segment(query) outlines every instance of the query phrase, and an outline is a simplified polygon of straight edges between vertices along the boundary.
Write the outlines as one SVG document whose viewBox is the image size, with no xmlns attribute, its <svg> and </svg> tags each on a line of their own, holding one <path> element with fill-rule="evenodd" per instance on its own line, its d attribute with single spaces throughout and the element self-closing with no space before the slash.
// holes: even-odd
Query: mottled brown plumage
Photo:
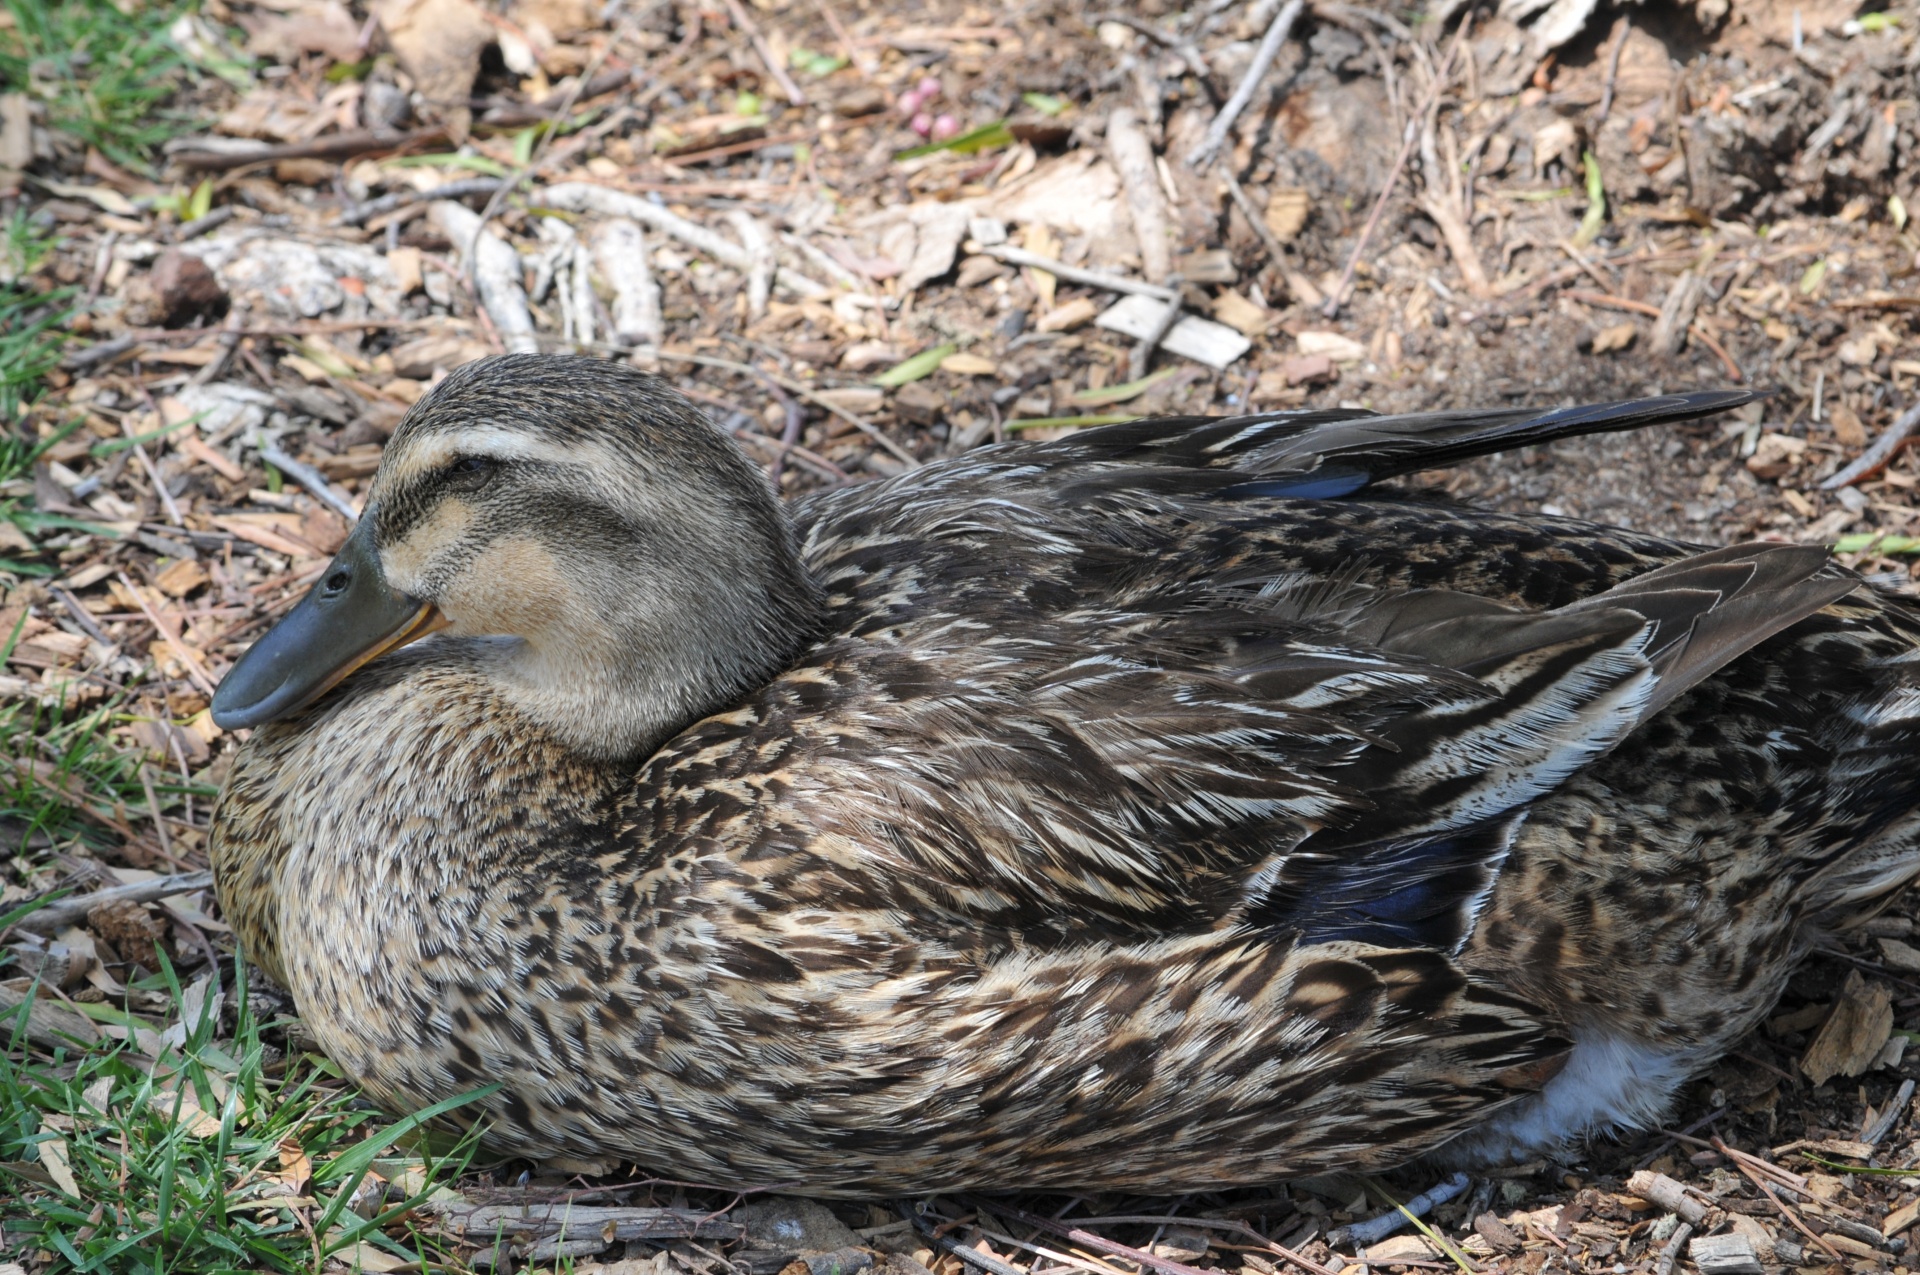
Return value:
<svg viewBox="0 0 1920 1275">
<path fill-rule="evenodd" d="M 1486 1163 L 1659 1114 L 1668 1094 L 1763 1016 L 1815 936 L 1869 913 L 1920 868 L 1915 724 L 1920 711 L 1920 614 L 1805 548 L 1751 545 L 1713 552 L 1612 527 L 1438 505 L 1370 484 L 1463 457 L 1570 434 L 1696 416 L 1743 400 L 1712 393 L 1550 413 L 1509 410 L 1384 419 L 1346 412 L 1135 422 L 1044 444 L 1008 444 L 778 508 L 755 471 L 671 390 L 615 364 L 526 356 L 463 368 L 420 404 L 394 436 L 353 546 L 299 615 L 231 674 L 215 711 L 262 724 L 237 759 L 217 813 L 212 852 L 224 908 L 250 955 L 290 989 L 318 1041 L 376 1097 L 404 1110 L 499 1080 L 480 1108 L 498 1146 L 574 1165 L 632 1161 L 675 1177 L 830 1194 L 1005 1186 L 1183 1191 L 1436 1156 Z M 329 672 L 382 647 L 328 648 L 332 611 L 379 585 L 384 631 L 444 612 L 446 632 L 377 659 L 308 707 Z"/>
</svg>

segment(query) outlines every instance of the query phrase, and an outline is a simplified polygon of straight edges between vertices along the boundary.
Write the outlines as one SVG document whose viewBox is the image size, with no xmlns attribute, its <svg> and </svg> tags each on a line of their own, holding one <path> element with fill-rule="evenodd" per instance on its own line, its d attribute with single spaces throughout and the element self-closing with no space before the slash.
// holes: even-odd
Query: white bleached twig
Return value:
<svg viewBox="0 0 1920 1275">
<path fill-rule="evenodd" d="M 590 236 L 594 261 L 614 293 L 612 312 L 615 336 L 623 345 L 659 345 L 664 335 L 659 294 L 650 269 L 650 249 L 641 226 L 628 218 L 615 218 L 597 226 Z M 589 291 L 587 305 L 590 312 L 592 298 Z"/>
<path fill-rule="evenodd" d="M 530 353 L 539 350 L 534 325 L 522 284 L 520 258 L 509 245 L 482 222 L 480 216 L 455 201 L 445 200 L 433 203 L 429 216 L 436 227 L 455 245 L 472 245 L 471 276 L 479 299 L 509 352 Z"/>
<path fill-rule="evenodd" d="M 641 197 L 582 182 L 567 182 L 546 188 L 538 197 L 541 204 L 564 211 L 597 213 L 608 216 L 626 217 L 663 232 L 719 262 L 746 274 L 754 265 L 752 253 L 722 236 Z M 818 296 L 830 291 L 826 286 L 789 267 L 776 267 L 773 282 L 802 296 Z"/>
</svg>

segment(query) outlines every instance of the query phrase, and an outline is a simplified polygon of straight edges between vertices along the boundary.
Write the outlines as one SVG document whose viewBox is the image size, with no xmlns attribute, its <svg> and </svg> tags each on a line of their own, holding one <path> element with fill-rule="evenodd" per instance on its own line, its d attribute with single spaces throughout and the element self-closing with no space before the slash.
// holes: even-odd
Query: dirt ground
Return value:
<svg viewBox="0 0 1920 1275">
<path fill-rule="evenodd" d="M 1608 521 L 1712 545 L 1754 537 L 1820 541 L 1888 583 L 1911 578 L 1920 462 L 1903 445 L 1920 371 L 1918 12 L 1909 4 L 1788 3 L 1305 5 L 1212 161 L 1195 155 L 1284 9 L 1275 3 L 880 4 L 851 0 L 510 0 L 208 0 L 169 28 L 185 65 L 166 107 L 200 122 L 142 163 L 75 139 L 31 92 L 0 117 L 0 212 L 40 248 L 0 264 L 69 334 L 39 392 L 10 407 L 19 444 L 50 443 L 0 486 L 7 650 L 0 699 L 43 715 L 116 705 L 107 740 L 134 806 L 24 733 L 9 737 L 15 765 L 78 812 L 65 824 L 23 804 L 0 908 L 63 885 L 110 885 L 203 866 L 208 799 L 234 746 L 204 711 L 221 672 L 318 575 L 404 410 L 453 366 L 500 349 L 591 350 L 658 368 L 763 460 L 783 492 L 861 480 L 984 443 L 1119 416 L 1344 404 L 1386 410 L 1588 401 L 1728 384 L 1773 391 L 1727 419 L 1489 458 L 1420 480 L 1470 502 Z M 1342 1228 L 1434 1183 L 1415 1169 L 1374 1184 L 1327 1179 L 1215 1198 L 922 1202 L 933 1239 L 887 1204 L 809 1212 L 806 1244 L 767 1224 L 742 1243 L 612 1241 L 573 1249 L 574 1270 L 770 1269 L 824 1275 L 876 1262 L 895 1275 L 1026 1272 L 1467 1270 L 1910 1269 L 1920 1165 L 1909 1042 L 1920 1037 L 1920 948 L 1912 899 L 1811 959 L 1768 1027 L 1688 1091 L 1666 1128 L 1474 1183 L 1433 1219 L 1452 1254 L 1411 1233 L 1357 1247 Z M 725 1209 L 732 1199 L 658 1184 L 547 1184 L 508 1164 L 462 1183 L 464 1197 Z M 134 910 L 192 974 L 224 941 L 210 893 Z M 65 993 L 84 1005 L 142 972 L 126 935 L 97 916 L 71 934 L 96 961 Z M 1118 281 L 1179 298 L 1186 318 L 1159 350 L 1109 326 Z M 465 1259 L 550 1270 L 554 1257 L 472 1238 Z M 1626 1186 L 1644 1168 L 1676 1182 L 1689 1223 Z"/>
</svg>

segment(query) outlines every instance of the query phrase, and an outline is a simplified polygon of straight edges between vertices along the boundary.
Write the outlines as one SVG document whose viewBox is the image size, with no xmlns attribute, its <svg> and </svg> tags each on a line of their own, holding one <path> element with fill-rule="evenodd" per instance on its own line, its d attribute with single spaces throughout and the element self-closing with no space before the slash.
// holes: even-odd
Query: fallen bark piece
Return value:
<svg viewBox="0 0 1920 1275">
<path fill-rule="evenodd" d="M 1685 340 L 1704 293 L 1704 283 L 1700 276 L 1689 269 L 1676 280 L 1663 302 L 1650 339 L 1652 353 L 1662 357 L 1671 357 L 1678 353 Z"/>
<path fill-rule="evenodd" d="M 1247 337 L 1225 325 L 1211 320 L 1189 315 L 1176 322 L 1159 343 L 1161 348 L 1217 369 L 1224 369 L 1247 353 L 1252 343 Z M 1096 321 L 1096 326 L 1139 340 L 1150 335 L 1165 313 L 1166 303 L 1149 296 L 1133 295 L 1125 298 L 1104 312 Z"/>
<path fill-rule="evenodd" d="M 519 256 L 500 237 L 484 226 L 480 215 L 453 201 L 437 201 L 431 206 L 430 217 L 435 226 L 450 240 L 464 261 L 471 252 L 474 288 L 508 351 L 518 353 L 537 353 L 538 343 L 522 282 Z"/>
<path fill-rule="evenodd" d="M 1112 110 L 1106 132 L 1108 155 L 1121 179 L 1146 277 L 1155 284 L 1165 284 L 1173 268 L 1165 196 L 1161 187 L 1151 141 L 1130 110 L 1123 107 Z"/>
<path fill-rule="evenodd" d="M 1801 1061 L 1801 1069 L 1818 1086 L 1836 1075 L 1857 1076 L 1869 1067 L 1891 1035 L 1894 1020 L 1891 992 L 1884 984 L 1866 981 L 1857 970 L 1850 972 L 1833 1011 L 1816 1034 Z"/>
<path fill-rule="evenodd" d="M 591 1236 L 610 1242 L 616 1240 L 712 1239 L 737 1240 L 744 1234 L 744 1227 L 700 1210 L 647 1207 L 588 1206 L 562 1201 L 519 1204 L 475 1204 L 460 1199 L 426 1203 L 422 1210 L 438 1217 L 447 1227 L 466 1235 L 490 1239 L 497 1235 L 544 1237 L 569 1232 L 581 1236 Z"/>
<path fill-rule="evenodd" d="M 71 1048 L 74 1039 L 88 1044 L 96 1042 L 101 1038 L 92 1021 L 80 1015 L 35 998 L 28 1011 L 25 1034 L 30 1042 L 41 1049 Z M 28 998 L 29 992 L 0 983 L 0 1015 L 9 1018 Z"/>
<path fill-rule="evenodd" d="M 1663 1174 L 1640 1169 L 1627 1180 L 1627 1189 L 1635 1195 L 1678 1215 L 1682 1221 L 1697 1225 L 1706 1216 L 1706 1208 L 1697 1200 L 1687 1195 L 1683 1186 L 1677 1181 Z"/>
<path fill-rule="evenodd" d="M 595 265 L 615 293 L 611 310 L 615 334 L 623 345 L 658 346 L 664 339 L 659 290 L 651 274 L 650 249 L 640 225 L 628 218 L 614 218 L 596 227 L 589 237 Z"/>
<path fill-rule="evenodd" d="M 1729 1234 L 1693 1238 L 1688 1252 L 1702 1275 L 1764 1275 L 1764 1270 L 1750 1240 L 1745 1235 Z"/>
<path fill-rule="evenodd" d="M 1513 1229 L 1491 1212 L 1484 1212 L 1474 1220 L 1474 1230 L 1499 1253 L 1510 1255 L 1524 1251 L 1524 1241 Z"/>
</svg>

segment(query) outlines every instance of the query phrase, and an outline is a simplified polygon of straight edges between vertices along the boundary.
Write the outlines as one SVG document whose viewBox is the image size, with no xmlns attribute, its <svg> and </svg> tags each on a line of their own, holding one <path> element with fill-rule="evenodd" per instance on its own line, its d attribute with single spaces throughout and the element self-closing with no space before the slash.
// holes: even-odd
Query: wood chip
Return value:
<svg viewBox="0 0 1920 1275">
<path fill-rule="evenodd" d="M 189 434 L 178 436 L 175 445 L 179 450 L 233 482 L 242 482 L 246 473 L 237 464 L 208 445 L 198 438 Z"/>
<path fill-rule="evenodd" d="M 1221 323 L 1189 315 L 1175 324 L 1160 343 L 1165 350 L 1219 369 L 1227 367 L 1247 353 L 1252 344 L 1246 337 Z M 1105 311 L 1096 321 L 1096 326 L 1137 339 L 1147 336 L 1157 324 L 1165 308 L 1164 303 L 1152 297 L 1132 294 Z"/>
<path fill-rule="evenodd" d="M 154 584 L 164 593 L 173 598 L 181 598 L 209 582 L 210 577 L 205 569 L 198 561 L 183 558 L 173 563 L 154 577 Z"/>
<path fill-rule="evenodd" d="M 1336 362 L 1355 362 L 1365 358 L 1367 354 L 1367 347 L 1360 342 L 1337 332 L 1309 330 L 1299 333 L 1296 338 L 1301 355 L 1325 355 Z"/>
<path fill-rule="evenodd" d="M 954 374 L 970 376 L 993 375 L 998 371 L 998 365 L 992 360 L 976 354 L 963 352 L 947 356 L 939 365 L 942 371 Z"/>
<path fill-rule="evenodd" d="M 1093 321 L 1099 313 L 1098 306 L 1091 298 L 1081 297 L 1069 301 L 1045 313 L 1035 324 L 1036 330 L 1042 332 L 1069 331 Z"/>
<path fill-rule="evenodd" d="M 1591 350 L 1595 354 L 1603 354 L 1629 348 L 1634 342 L 1638 333 L 1638 327 L 1629 321 L 1613 325 L 1603 329 L 1594 336 Z"/>
<path fill-rule="evenodd" d="M 1706 1206 L 1686 1194 L 1685 1189 L 1679 1182 L 1663 1174 L 1642 1170 L 1631 1175 L 1626 1184 L 1630 1192 L 1679 1216 L 1683 1221 L 1698 1225 L 1706 1216 Z"/>
<path fill-rule="evenodd" d="M 1692 1239 L 1689 1252 L 1701 1275 L 1766 1275 L 1751 1242 L 1746 1236 L 1737 1234 L 1710 1235 Z"/>
<path fill-rule="evenodd" d="M 1920 1218 L 1920 1199 L 1916 1199 L 1899 1207 L 1887 1215 L 1881 1224 L 1881 1233 L 1890 1238 L 1914 1225 Z"/>
<path fill-rule="evenodd" d="M 1311 197 L 1308 191 L 1298 188 L 1280 188 L 1270 193 L 1263 217 L 1267 227 L 1281 244 L 1290 242 L 1299 235 L 1307 220 L 1311 209 Z"/>
<path fill-rule="evenodd" d="M 1235 291 L 1225 291 L 1216 299 L 1213 311 L 1215 318 L 1251 338 L 1261 337 L 1274 324 L 1276 316 Z"/>
<path fill-rule="evenodd" d="M 1883 983 L 1869 982 L 1855 969 L 1849 975 L 1833 1011 L 1814 1038 L 1800 1062 L 1801 1069 L 1817 1086 L 1837 1075 L 1858 1076 L 1870 1066 L 1892 1033 L 1894 1019 L 1891 992 Z"/>
</svg>

